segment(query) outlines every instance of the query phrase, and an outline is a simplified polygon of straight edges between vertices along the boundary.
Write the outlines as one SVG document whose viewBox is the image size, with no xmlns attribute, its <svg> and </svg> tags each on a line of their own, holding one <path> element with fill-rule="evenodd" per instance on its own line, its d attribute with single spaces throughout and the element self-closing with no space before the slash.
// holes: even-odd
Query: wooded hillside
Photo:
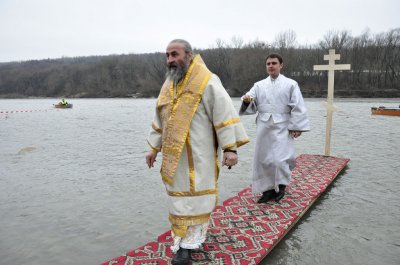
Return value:
<svg viewBox="0 0 400 265">
<path fill-rule="evenodd" d="M 400 27 L 383 33 L 372 34 L 368 31 L 359 36 L 354 37 L 347 31 L 336 32 L 332 31 L 328 32 L 320 43 L 306 46 L 296 44 L 295 32 L 287 31 L 279 34 L 272 43 L 257 41 L 246 44 L 238 37 L 233 37 L 230 44 L 217 39 L 215 48 L 194 51 L 201 54 L 209 69 L 220 77 L 230 96 L 240 96 L 256 82 L 266 77 L 265 66 L 265 57 L 272 52 L 280 53 L 284 59 L 283 74 L 298 81 L 304 97 L 325 97 L 327 86 L 327 71 L 313 71 L 313 65 L 329 63 L 322 59 L 329 49 L 334 49 L 342 57 L 336 64 L 351 64 L 351 71 L 335 71 L 335 96 L 344 97 L 400 97 Z M 0 98 L 47 97 L 129 97 L 133 96 L 148 97 L 156 97 L 164 80 L 166 66 L 164 53 L 153 53 L 149 54 L 134 54 L 67 58 L 4 63 L 0 63 Z"/>
</svg>

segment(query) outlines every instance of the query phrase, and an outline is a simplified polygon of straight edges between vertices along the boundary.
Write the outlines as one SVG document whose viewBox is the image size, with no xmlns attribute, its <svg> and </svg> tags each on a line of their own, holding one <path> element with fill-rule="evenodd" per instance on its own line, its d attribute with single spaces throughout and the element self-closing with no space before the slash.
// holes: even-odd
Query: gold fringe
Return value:
<svg viewBox="0 0 400 265">
<path fill-rule="evenodd" d="M 170 196 L 177 197 L 194 196 L 199 196 L 217 194 L 217 189 L 210 189 L 206 190 L 190 192 L 179 192 L 167 191 L 167 194 Z"/>
<path fill-rule="evenodd" d="M 169 214 L 169 220 L 173 225 L 190 226 L 197 225 L 201 224 L 206 223 L 209 221 L 211 214 L 212 213 L 208 213 L 206 214 L 199 215 L 193 216 L 178 216 L 171 214 Z"/>
<path fill-rule="evenodd" d="M 174 235 L 177 236 L 182 237 L 180 238 L 185 238 L 187 233 L 188 226 L 181 225 L 177 225 L 173 224 L 171 227 L 171 229 Z"/>
</svg>

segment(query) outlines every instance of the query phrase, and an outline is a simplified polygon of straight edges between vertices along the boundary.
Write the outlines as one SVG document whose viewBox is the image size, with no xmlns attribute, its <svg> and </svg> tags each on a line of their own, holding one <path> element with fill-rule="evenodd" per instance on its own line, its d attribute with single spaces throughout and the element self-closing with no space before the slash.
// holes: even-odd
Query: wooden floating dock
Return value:
<svg viewBox="0 0 400 265">
<path fill-rule="evenodd" d="M 300 219 L 348 163 L 349 159 L 318 155 L 309 155 L 303 154 L 296 158 L 296 169 L 292 172 L 293 180 L 287 188 L 285 197 L 278 203 L 273 201 L 263 204 L 255 203 L 259 197 L 252 195 L 250 187 L 244 189 L 235 196 L 224 201 L 222 205 L 217 207 L 212 214 L 206 241 L 203 243 L 203 248 L 192 252 L 192 264 L 204 265 L 208 264 L 239 265 L 259 264 Z M 170 264 L 173 254 L 170 249 L 173 242 L 169 231 L 158 237 L 157 241 L 151 242 L 124 255 L 103 263 L 101 265 L 133 265 L 146 264 L 159 265 Z"/>
</svg>

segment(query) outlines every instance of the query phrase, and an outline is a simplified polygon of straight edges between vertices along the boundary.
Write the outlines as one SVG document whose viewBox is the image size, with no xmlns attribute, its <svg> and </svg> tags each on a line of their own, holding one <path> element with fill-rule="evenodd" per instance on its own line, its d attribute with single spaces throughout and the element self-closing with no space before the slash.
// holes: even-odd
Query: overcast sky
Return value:
<svg viewBox="0 0 400 265">
<path fill-rule="evenodd" d="M 53 58 L 98 55 L 162 52 L 169 41 L 175 38 L 185 38 L 196 48 L 206 48 L 215 47 L 217 38 L 230 43 L 233 36 L 240 37 L 246 43 L 258 40 L 271 43 L 278 33 L 293 30 L 296 34 L 298 44 L 315 44 L 330 30 L 349 30 L 353 36 L 358 36 L 367 29 L 373 34 L 400 27 L 400 0 L 274 0 L 198 0 L 194 1 L 142 0 L 0 0 L 0 62 Z"/>
</svg>

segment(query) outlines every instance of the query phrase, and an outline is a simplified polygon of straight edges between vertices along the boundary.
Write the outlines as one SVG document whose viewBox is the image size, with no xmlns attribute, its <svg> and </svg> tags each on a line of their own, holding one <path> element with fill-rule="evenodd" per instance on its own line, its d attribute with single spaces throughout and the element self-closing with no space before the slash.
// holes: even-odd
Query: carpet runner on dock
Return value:
<svg viewBox="0 0 400 265">
<path fill-rule="evenodd" d="M 201 249 L 192 252 L 192 264 L 204 265 L 209 264 L 231 265 L 236 264 L 241 265 L 258 264 L 300 219 L 310 207 L 347 164 L 349 159 L 318 155 L 309 155 L 303 154 L 296 158 L 296 167 L 292 173 L 293 180 L 287 188 L 285 197 L 278 203 L 272 201 L 261 204 L 256 203 L 259 196 L 252 195 L 250 187 L 244 189 L 235 196 L 224 201 L 222 205 L 217 207 L 212 214 L 206 240 Z M 159 265 L 170 264 L 173 254 L 170 249 L 172 239 L 169 231 L 158 237 L 157 241 L 151 242 L 124 255 L 103 263 L 101 265 Z"/>
</svg>

